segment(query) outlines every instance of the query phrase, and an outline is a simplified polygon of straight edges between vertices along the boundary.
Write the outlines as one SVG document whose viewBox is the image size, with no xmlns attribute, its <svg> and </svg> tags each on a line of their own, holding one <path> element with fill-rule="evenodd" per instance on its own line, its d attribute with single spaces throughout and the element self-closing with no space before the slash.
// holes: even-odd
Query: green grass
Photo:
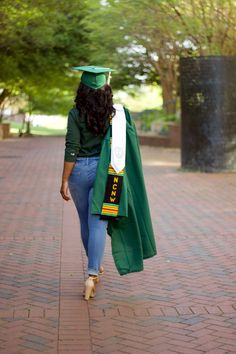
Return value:
<svg viewBox="0 0 236 354">
<path fill-rule="evenodd" d="M 66 131 L 65 129 L 59 129 L 49 128 L 44 126 L 40 126 L 34 127 L 32 125 L 31 129 L 31 133 L 34 135 L 54 136 L 64 136 Z M 22 124 L 21 123 L 11 122 L 11 130 L 10 128 L 11 133 L 15 134 L 19 134 L 19 130 L 22 128 Z M 25 127 L 23 132 L 25 132 L 26 126 Z"/>
</svg>

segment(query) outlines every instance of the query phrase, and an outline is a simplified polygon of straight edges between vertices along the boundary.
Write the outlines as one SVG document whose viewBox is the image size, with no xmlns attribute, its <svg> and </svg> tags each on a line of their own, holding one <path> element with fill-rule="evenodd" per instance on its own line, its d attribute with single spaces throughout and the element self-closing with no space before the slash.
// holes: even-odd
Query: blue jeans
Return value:
<svg viewBox="0 0 236 354">
<path fill-rule="evenodd" d="M 105 246 L 107 224 L 107 220 L 101 220 L 98 215 L 92 215 L 90 211 L 93 192 L 93 187 L 96 175 L 97 166 L 99 161 L 99 156 L 95 156 L 93 157 L 81 157 L 77 159 L 75 165 L 69 178 L 69 189 L 80 219 L 81 236 L 88 260 L 88 274 L 97 275 L 103 258 Z"/>
</svg>

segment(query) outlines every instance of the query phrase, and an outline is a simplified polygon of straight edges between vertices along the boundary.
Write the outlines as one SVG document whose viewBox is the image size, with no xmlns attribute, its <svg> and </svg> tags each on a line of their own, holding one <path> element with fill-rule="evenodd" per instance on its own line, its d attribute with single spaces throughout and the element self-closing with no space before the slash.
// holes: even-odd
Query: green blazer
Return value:
<svg viewBox="0 0 236 354">
<path fill-rule="evenodd" d="M 138 138 L 135 127 L 130 115 L 129 111 L 125 108 L 126 120 L 126 164 L 120 201 L 119 213 L 117 220 L 109 219 L 108 224 L 108 233 L 111 237 L 112 254 L 114 259 L 115 264 L 120 275 L 143 270 L 143 259 L 149 258 L 157 254 L 156 247 L 145 186 L 144 181 Z M 101 214 L 102 205 L 103 203 L 106 185 L 108 167 L 110 162 L 110 128 L 108 130 L 102 144 L 102 148 L 95 181 L 91 212 L 94 214 Z"/>
</svg>

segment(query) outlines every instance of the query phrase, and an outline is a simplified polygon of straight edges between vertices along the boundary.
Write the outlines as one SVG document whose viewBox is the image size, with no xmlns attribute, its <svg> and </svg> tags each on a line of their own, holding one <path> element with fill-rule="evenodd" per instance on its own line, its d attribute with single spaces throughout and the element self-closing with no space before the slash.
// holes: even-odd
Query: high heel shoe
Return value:
<svg viewBox="0 0 236 354">
<path fill-rule="evenodd" d="M 104 273 L 104 267 L 102 266 L 100 266 L 99 271 L 99 275 L 105 274 Z"/>
<path fill-rule="evenodd" d="M 95 297 L 96 293 L 95 283 L 97 283 L 98 276 L 89 276 L 85 283 L 85 294 L 84 299 L 88 301 L 90 297 L 91 298 Z"/>
</svg>

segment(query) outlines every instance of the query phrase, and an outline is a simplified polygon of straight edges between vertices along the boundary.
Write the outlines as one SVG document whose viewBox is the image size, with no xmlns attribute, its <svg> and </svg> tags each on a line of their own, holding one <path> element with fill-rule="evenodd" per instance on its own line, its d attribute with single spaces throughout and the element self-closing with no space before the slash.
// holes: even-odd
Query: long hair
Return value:
<svg viewBox="0 0 236 354">
<path fill-rule="evenodd" d="M 113 105 L 113 96 L 111 88 L 109 85 L 105 85 L 105 86 L 99 89 L 93 89 L 87 86 L 80 82 L 75 99 L 76 107 L 80 112 L 81 114 L 86 116 L 87 121 L 87 125 L 90 130 L 96 136 L 105 134 L 105 129 L 110 118 L 114 116 L 115 112 Z"/>
</svg>

